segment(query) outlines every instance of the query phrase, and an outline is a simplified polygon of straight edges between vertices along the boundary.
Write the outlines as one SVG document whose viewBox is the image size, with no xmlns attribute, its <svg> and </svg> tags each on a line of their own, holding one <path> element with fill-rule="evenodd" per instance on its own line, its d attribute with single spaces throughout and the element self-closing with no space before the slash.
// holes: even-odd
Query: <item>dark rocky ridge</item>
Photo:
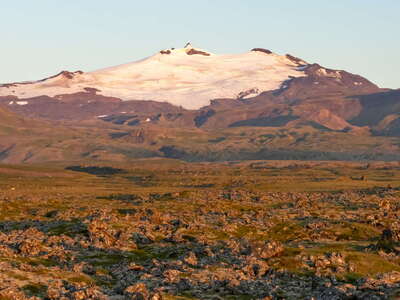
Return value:
<svg viewBox="0 0 400 300">
<path fill-rule="evenodd" d="M 185 53 L 187 53 L 187 55 L 197 55 L 210 56 L 210 54 L 206 52 L 194 49 L 193 47 L 192 49 L 191 49 Z"/>
<path fill-rule="evenodd" d="M 267 54 L 272 54 L 273 52 L 267 49 L 261 48 L 254 48 L 250 51 L 258 52 L 261 52 Z"/>
</svg>

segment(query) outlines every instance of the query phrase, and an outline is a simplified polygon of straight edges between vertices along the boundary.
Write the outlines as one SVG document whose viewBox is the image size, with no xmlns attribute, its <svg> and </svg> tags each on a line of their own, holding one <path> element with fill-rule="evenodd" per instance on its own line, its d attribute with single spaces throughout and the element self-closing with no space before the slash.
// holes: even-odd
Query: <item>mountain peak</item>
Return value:
<svg viewBox="0 0 400 300">
<path fill-rule="evenodd" d="M 193 47 L 191 43 L 189 42 L 182 48 L 173 48 L 162 50 L 161 49 L 160 54 L 167 55 L 174 54 L 178 54 L 197 55 L 209 56 L 213 55 L 209 52 L 205 50 Z"/>
</svg>

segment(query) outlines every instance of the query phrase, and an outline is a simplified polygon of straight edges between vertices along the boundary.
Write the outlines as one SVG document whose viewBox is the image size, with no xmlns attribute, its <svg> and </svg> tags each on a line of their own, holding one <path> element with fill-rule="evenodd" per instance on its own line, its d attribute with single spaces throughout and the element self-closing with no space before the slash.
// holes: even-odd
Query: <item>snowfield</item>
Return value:
<svg viewBox="0 0 400 300">
<path fill-rule="evenodd" d="M 29 98 L 44 95 L 53 97 L 64 94 L 70 94 L 85 91 L 85 88 L 96 88 L 101 95 L 119 98 L 123 100 L 151 100 L 169 103 L 189 109 L 197 109 L 210 104 L 210 100 L 220 98 L 242 98 L 254 96 L 264 91 L 279 89 L 285 81 L 293 77 L 300 77 L 305 76 L 301 64 L 282 56 L 273 53 L 269 54 L 257 51 L 253 51 L 242 54 L 228 55 L 218 55 L 194 48 L 190 45 L 185 48 L 166 50 L 150 57 L 139 61 L 86 73 L 78 72 L 73 73 L 63 72 L 58 75 L 44 80 L 28 83 L 19 83 L 0 86 L 0 96 L 12 95 L 21 98 Z M 188 55 L 192 50 L 201 51 L 208 55 L 200 54 Z"/>
</svg>

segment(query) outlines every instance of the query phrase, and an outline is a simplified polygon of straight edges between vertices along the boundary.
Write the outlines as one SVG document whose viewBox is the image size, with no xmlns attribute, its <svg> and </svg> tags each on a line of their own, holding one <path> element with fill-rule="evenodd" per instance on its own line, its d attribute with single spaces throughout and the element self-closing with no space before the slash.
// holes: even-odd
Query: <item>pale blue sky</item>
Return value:
<svg viewBox="0 0 400 300">
<path fill-rule="evenodd" d="M 362 75 L 383 87 L 400 88 L 400 77 L 398 73 L 400 66 L 400 0 L 288 0 L 284 1 L 252 0 L 113 0 L 17 0 L 9 1 L 1 0 L 0 13 L 0 82 L 5 82 L 38 79 L 57 73 L 62 70 L 79 70 L 88 71 L 137 60 L 169 47 L 183 47 L 186 42 L 191 41 L 193 45 L 216 53 L 241 53 L 256 47 L 264 47 L 281 54 L 290 53 L 311 62 L 317 62 L 327 67 L 342 69 Z"/>
</svg>

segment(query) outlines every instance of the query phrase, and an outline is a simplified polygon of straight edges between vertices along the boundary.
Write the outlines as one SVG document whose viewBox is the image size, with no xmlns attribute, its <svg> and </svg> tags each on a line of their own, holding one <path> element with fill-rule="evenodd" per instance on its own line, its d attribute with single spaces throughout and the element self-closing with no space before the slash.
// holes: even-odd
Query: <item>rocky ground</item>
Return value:
<svg viewBox="0 0 400 300">
<path fill-rule="evenodd" d="M 362 188 L 349 190 L 302 192 L 276 192 L 239 187 L 233 188 L 204 188 L 177 190 L 171 187 L 171 192 L 152 192 L 152 187 L 121 193 L 82 189 L 80 196 L 36 181 L 36 188 L 24 189 L 20 186 L 2 185 L 0 193 L 0 299 L 191 299 L 397 299 L 400 295 L 400 203 L 400 190 L 395 186 Z M 93 175 L 88 182 L 94 185 L 118 183 L 113 176 L 99 178 Z M 14 183 L 17 177 L 23 183 L 26 178 L 19 174 L 8 181 Z"/>
</svg>

